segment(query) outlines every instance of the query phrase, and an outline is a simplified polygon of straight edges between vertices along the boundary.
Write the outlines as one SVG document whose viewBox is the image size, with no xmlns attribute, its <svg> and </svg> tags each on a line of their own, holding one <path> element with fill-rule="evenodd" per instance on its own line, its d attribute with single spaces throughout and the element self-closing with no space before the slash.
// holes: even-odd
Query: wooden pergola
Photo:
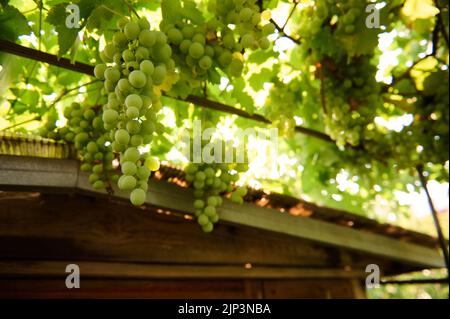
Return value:
<svg viewBox="0 0 450 319">
<path fill-rule="evenodd" d="M 79 171 L 77 160 L 5 155 L 0 156 L 0 297 L 99 297 L 248 298 L 365 298 L 365 269 L 368 264 L 378 264 L 383 275 L 393 275 L 428 268 L 446 267 L 434 238 L 332 209 L 321 207 L 284 196 L 253 192 L 253 199 L 240 206 L 226 200 L 219 209 L 220 221 L 212 233 L 204 235 L 193 219 L 192 190 L 183 186 L 182 177 L 175 169 L 164 167 L 150 180 L 146 204 L 140 208 L 134 208 L 127 202 L 128 194 L 116 189 L 113 195 L 92 189 L 85 174 Z M 65 285 L 67 263 L 80 265 L 81 289 L 67 289 Z M 276 202 L 287 205 L 288 209 L 279 209 Z"/>
</svg>

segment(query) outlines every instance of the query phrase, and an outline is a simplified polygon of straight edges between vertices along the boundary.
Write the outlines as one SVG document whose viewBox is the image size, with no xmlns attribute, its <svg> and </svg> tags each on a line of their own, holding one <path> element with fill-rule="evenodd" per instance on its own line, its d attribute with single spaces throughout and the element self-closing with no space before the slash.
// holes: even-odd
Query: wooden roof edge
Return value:
<svg viewBox="0 0 450 319">
<path fill-rule="evenodd" d="M 394 260 L 423 267 L 444 267 L 444 261 L 437 248 L 429 247 L 419 244 L 403 242 L 386 234 L 377 234 L 331 223 L 326 221 L 296 216 L 273 209 L 262 207 L 249 203 L 238 205 L 226 200 L 218 210 L 222 221 L 235 224 L 267 230 L 309 240 L 327 245 L 336 246 L 381 256 Z M 71 189 L 86 193 L 107 196 L 106 191 L 92 189 L 86 174 L 78 171 L 78 163 L 74 160 L 40 158 L 0 155 L 0 186 L 5 189 L 26 190 L 43 190 L 64 191 Z M 159 180 L 150 179 L 146 203 L 150 205 L 192 214 L 194 210 L 192 199 L 192 190 Z M 128 199 L 129 193 L 116 189 L 114 195 L 119 198 Z"/>
</svg>

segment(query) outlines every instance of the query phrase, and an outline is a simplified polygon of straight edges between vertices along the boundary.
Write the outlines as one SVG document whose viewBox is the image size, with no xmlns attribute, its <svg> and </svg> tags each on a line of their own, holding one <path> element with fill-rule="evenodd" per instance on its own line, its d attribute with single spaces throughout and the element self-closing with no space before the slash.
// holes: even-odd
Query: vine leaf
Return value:
<svg viewBox="0 0 450 319">
<path fill-rule="evenodd" d="M 14 7 L 9 5 L 0 5 L 0 38 L 11 41 L 15 41 L 19 35 L 28 34 L 32 31 L 31 30 L 24 15 L 20 11 Z"/>
<path fill-rule="evenodd" d="M 270 82 L 274 74 L 271 70 L 267 68 L 262 68 L 259 73 L 253 73 L 250 77 L 248 82 L 253 90 L 258 91 L 262 90 L 264 87 L 264 83 L 269 82 Z"/>
<path fill-rule="evenodd" d="M 176 0 L 162 0 L 161 5 L 161 9 L 162 15 L 164 20 L 169 22 L 174 23 L 186 18 L 197 24 L 203 24 L 204 20 L 202 12 L 197 9 L 197 4 L 192 0 L 186 0 L 182 1 Z M 181 5 L 183 1 L 183 6 Z"/>
<path fill-rule="evenodd" d="M 92 12 L 102 1 L 83 0 L 79 0 L 76 4 L 79 8 L 80 14 L 80 21 L 81 25 L 80 28 L 68 28 L 66 25 L 66 19 L 69 14 L 66 10 L 67 6 L 72 3 L 60 3 L 52 7 L 49 11 L 47 15 L 46 21 L 55 27 L 55 29 L 58 34 L 58 39 L 59 51 L 58 56 L 60 57 L 67 53 L 76 42 L 78 34 L 84 27 L 86 24 L 87 19 L 88 19 Z"/>
</svg>

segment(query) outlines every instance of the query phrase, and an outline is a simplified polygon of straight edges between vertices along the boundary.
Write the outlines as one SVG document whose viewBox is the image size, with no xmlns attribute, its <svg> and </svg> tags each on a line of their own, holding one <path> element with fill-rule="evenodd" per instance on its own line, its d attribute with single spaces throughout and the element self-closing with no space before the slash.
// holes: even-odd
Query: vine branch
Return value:
<svg viewBox="0 0 450 319">
<path fill-rule="evenodd" d="M 430 195 L 427 185 L 427 181 L 423 171 L 423 166 L 419 164 L 416 168 L 419 176 L 420 182 L 426 194 L 427 198 L 430 208 L 438 237 L 438 241 L 444 257 L 447 270 L 447 277 L 449 274 L 449 254 L 447 244 L 441 228 L 437 213 Z"/>
</svg>

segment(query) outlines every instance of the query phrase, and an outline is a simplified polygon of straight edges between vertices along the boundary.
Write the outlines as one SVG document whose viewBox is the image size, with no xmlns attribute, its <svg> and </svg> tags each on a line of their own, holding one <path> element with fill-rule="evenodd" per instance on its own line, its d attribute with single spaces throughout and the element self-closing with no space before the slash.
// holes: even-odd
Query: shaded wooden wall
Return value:
<svg viewBox="0 0 450 319">
<path fill-rule="evenodd" d="M 190 217 L 156 208 L 143 209 L 133 208 L 127 203 L 110 199 L 68 194 L 53 195 L 36 193 L 9 193 L 0 198 L 0 297 L 83 297 L 232 298 L 351 298 L 364 296 L 361 283 L 365 275 L 365 266 L 369 263 L 378 263 L 382 269 L 400 271 L 404 265 L 381 258 L 321 245 L 302 239 L 249 227 L 220 223 L 212 234 L 204 234 Z M 81 288 L 68 290 L 65 286 L 65 266 L 70 263 L 79 264 L 81 274 Z"/>
</svg>

